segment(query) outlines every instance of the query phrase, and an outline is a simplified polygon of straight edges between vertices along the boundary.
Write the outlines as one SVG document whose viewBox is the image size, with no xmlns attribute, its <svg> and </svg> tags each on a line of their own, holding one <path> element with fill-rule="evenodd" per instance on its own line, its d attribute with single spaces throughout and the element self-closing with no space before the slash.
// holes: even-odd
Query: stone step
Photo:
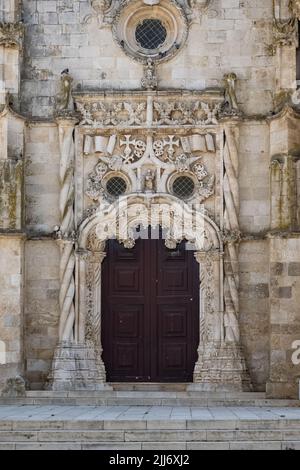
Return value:
<svg viewBox="0 0 300 470">
<path fill-rule="evenodd" d="M 147 433 L 152 432 L 165 432 L 170 431 L 175 432 L 198 431 L 205 432 L 214 431 L 230 435 L 233 433 L 249 431 L 251 433 L 260 432 L 277 433 L 288 432 L 295 432 L 300 437 L 300 419 L 259 419 L 255 420 L 251 419 L 229 420 L 230 419 L 218 420 L 184 419 L 168 419 L 164 420 L 154 419 L 149 420 L 141 419 L 118 419 L 114 420 L 108 419 L 97 420 L 79 419 L 66 419 L 60 420 L 54 417 L 53 420 L 49 419 L 43 420 L 34 419 L 14 420 L 0 420 L 0 439 L 8 433 L 20 433 L 21 436 L 27 433 L 68 432 L 86 432 L 105 431 L 138 432 L 142 431 Z"/>
<path fill-rule="evenodd" d="M 275 407 L 298 407 L 300 404 L 300 400 L 281 400 L 267 399 L 263 393 L 226 393 L 190 391 L 136 391 L 114 390 L 105 390 L 101 391 L 64 392 L 44 391 L 28 391 L 25 397 L 16 398 L 0 397 L 0 405 L 16 404 L 23 405 L 47 405 L 45 404 L 68 405 L 115 406 L 189 406 L 193 407 L 210 406 L 255 406 L 266 407 L 270 406 Z"/>
<path fill-rule="evenodd" d="M 86 449 L 92 450 L 101 449 L 110 450 L 114 449 L 123 450 L 165 450 L 169 449 L 180 450 L 213 449 L 264 449 L 275 450 L 300 449 L 300 425 L 299 428 L 267 429 L 229 429 L 225 430 L 215 429 L 202 429 L 192 430 L 174 429 L 170 430 L 164 429 L 158 429 L 144 430 L 127 428 L 122 430 L 87 430 L 83 428 L 78 430 L 66 429 L 55 429 L 0 431 L 0 450 L 9 449 L 13 450 L 56 449 L 71 449 L 75 450 Z"/>
<path fill-rule="evenodd" d="M 140 442 L 126 443 L 122 442 L 80 443 L 67 442 L 61 443 L 44 443 L 38 442 L 34 443 L 12 442 L 0 443 L 0 451 L 3 450 L 111 450 L 126 451 L 131 450 L 135 451 L 152 450 L 176 450 L 180 451 L 191 450 L 278 450 L 300 450 L 300 441 L 252 441 L 248 442 L 244 441 L 234 441 L 230 442 L 170 442 L 166 443 L 158 442 Z"/>
<path fill-rule="evenodd" d="M 155 392 L 163 391 L 172 392 L 182 392 L 186 391 L 191 384 L 187 383 L 144 383 L 140 382 L 140 383 L 135 382 L 131 383 L 127 382 L 114 382 L 109 384 L 114 390 L 119 391 L 137 391 L 150 392 L 148 391 Z"/>
<path fill-rule="evenodd" d="M 39 406 L 13 406 L 0 406 L 0 449 L 62 449 L 151 450 L 234 449 L 300 449 L 300 410 L 295 408 L 213 407 L 209 408 L 169 407 L 126 406 L 110 407 L 55 405 Z"/>
</svg>

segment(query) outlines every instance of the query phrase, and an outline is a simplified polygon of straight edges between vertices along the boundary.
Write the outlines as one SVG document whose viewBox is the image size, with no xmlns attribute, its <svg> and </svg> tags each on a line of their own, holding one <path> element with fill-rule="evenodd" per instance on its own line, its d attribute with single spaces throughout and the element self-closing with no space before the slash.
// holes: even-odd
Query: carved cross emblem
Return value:
<svg viewBox="0 0 300 470">
<path fill-rule="evenodd" d="M 171 162 L 173 159 L 173 158 L 175 151 L 175 147 L 179 147 L 179 139 L 175 140 L 175 136 L 174 135 L 170 135 L 169 137 L 168 135 L 168 140 L 166 139 L 164 139 L 164 146 L 167 146 L 167 150 L 168 158 Z"/>
<path fill-rule="evenodd" d="M 125 140 L 120 140 L 120 147 L 125 146 L 124 154 L 123 159 L 124 157 L 124 163 L 129 163 L 133 161 L 134 157 L 131 146 L 135 146 L 136 142 L 136 140 L 135 139 L 131 140 L 131 135 L 125 135 Z"/>
</svg>

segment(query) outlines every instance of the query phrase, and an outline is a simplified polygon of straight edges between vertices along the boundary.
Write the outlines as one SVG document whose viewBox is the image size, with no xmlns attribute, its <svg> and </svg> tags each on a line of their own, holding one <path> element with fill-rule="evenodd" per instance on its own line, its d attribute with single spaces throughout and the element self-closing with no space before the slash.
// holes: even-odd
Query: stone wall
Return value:
<svg viewBox="0 0 300 470">
<path fill-rule="evenodd" d="M 12 377 L 23 372 L 24 351 L 23 348 L 23 278 L 24 274 L 23 269 L 23 256 L 24 244 L 22 236 L 6 235 L 1 234 L 0 237 L 0 303 L 0 341 L 4 343 L 4 353 L 0 362 L 0 389 L 7 378 Z"/>
<path fill-rule="evenodd" d="M 44 117 L 52 113 L 59 74 L 68 67 L 74 79 L 74 89 L 139 89 L 143 72 L 142 65 L 136 63 L 126 56 L 112 38 L 111 30 L 107 27 L 100 29 L 98 22 L 89 0 L 59 0 L 55 1 L 39 0 L 23 0 L 24 19 L 26 24 L 24 63 L 22 78 L 22 111 L 27 114 Z M 235 72 L 240 79 L 238 90 L 238 97 L 244 111 L 251 114 L 258 114 L 271 112 L 273 104 L 273 93 L 275 85 L 275 57 L 269 55 L 267 46 L 272 41 L 272 0 L 260 2 L 233 0 L 214 0 L 210 8 L 211 13 L 202 17 L 201 24 L 192 24 L 187 44 L 183 51 L 174 58 L 159 67 L 159 88 L 201 89 L 221 85 L 224 73 Z"/>
<path fill-rule="evenodd" d="M 53 123 L 36 123 L 29 126 L 27 130 L 26 137 L 25 176 L 25 198 L 26 226 L 27 230 L 34 235 L 41 234 L 52 234 L 55 226 L 59 225 L 60 221 L 59 216 L 59 155 L 57 126 Z"/>
<path fill-rule="evenodd" d="M 269 372 L 269 352 L 270 348 L 269 333 L 269 299 L 270 295 L 269 288 L 269 241 L 254 241 L 243 242 L 240 246 L 240 255 L 239 259 L 240 275 L 240 321 L 242 342 L 251 379 L 254 391 L 264 391 Z"/>
<path fill-rule="evenodd" d="M 58 337 L 58 324 L 59 308 L 58 304 L 59 284 L 59 249 L 55 241 L 51 239 L 55 228 L 60 223 L 59 212 L 59 156 L 57 126 L 53 123 L 36 123 L 29 126 L 26 133 L 25 180 L 26 227 L 31 239 L 26 242 L 25 259 L 26 266 L 25 277 L 25 341 L 26 375 L 31 388 L 43 388 L 45 381 L 50 370 L 51 362 Z"/>
<path fill-rule="evenodd" d="M 242 236 L 239 256 L 241 337 L 254 390 L 261 391 L 267 386 L 269 396 L 296 397 L 299 368 L 291 362 L 293 340 L 300 340 L 300 244 L 299 239 L 300 207 L 300 148 L 299 115 L 290 108 L 275 116 L 274 99 L 292 88 L 295 71 L 295 48 L 292 44 L 270 50 L 273 37 L 273 1 L 212 0 L 209 10 L 200 21 L 192 24 L 186 45 L 176 56 L 158 67 L 159 89 L 201 90 L 210 87 L 221 87 L 224 73 L 235 72 L 237 76 L 237 97 L 244 116 L 240 121 L 239 168 L 240 211 L 239 219 Z M 60 225 L 59 198 L 60 189 L 59 176 L 60 155 L 58 130 L 53 118 L 54 105 L 62 71 L 68 68 L 74 80 L 74 91 L 141 89 L 143 66 L 127 57 L 113 39 L 110 27 L 100 27 L 89 0 L 23 0 L 23 18 L 26 26 L 24 48 L 1 46 L 0 57 L 1 103 L 0 132 L 0 343 L 6 347 L 6 364 L 0 364 L 0 387 L 5 378 L 24 372 L 31 388 L 42 388 L 49 372 L 54 351 L 58 338 L 59 302 L 59 248 L 54 238 L 54 228 Z M 19 0 L 0 0 L 0 20 L 14 22 L 19 19 Z M 14 109 L 19 109 L 19 90 L 20 60 L 22 56 L 20 109 L 29 119 L 24 132 L 25 121 L 16 115 L 8 105 L 4 106 L 7 91 L 14 94 Z M 287 0 L 281 2 L 284 18 L 287 14 Z M 26 242 L 22 237 L 26 231 Z"/>
<path fill-rule="evenodd" d="M 43 389 L 46 380 L 50 369 L 55 347 L 57 343 L 58 335 L 59 303 L 58 305 L 59 283 L 59 250 L 55 241 L 51 241 L 45 239 L 27 241 L 25 254 L 26 264 L 25 277 L 26 281 L 25 300 L 25 309 L 24 313 L 25 321 L 24 329 L 25 343 L 26 371 L 26 377 L 30 383 L 30 387 L 34 389 Z"/>
<path fill-rule="evenodd" d="M 271 343 L 270 360 L 270 377 L 267 387 L 268 394 L 271 396 L 296 397 L 298 392 L 298 382 L 300 378 L 300 366 L 293 364 L 292 357 L 293 351 L 293 341 L 300 341 L 300 242 L 299 235 L 295 235 L 295 238 L 285 239 L 275 237 L 270 240 L 270 275 L 271 291 L 270 314 L 270 339 Z"/>
</svg>

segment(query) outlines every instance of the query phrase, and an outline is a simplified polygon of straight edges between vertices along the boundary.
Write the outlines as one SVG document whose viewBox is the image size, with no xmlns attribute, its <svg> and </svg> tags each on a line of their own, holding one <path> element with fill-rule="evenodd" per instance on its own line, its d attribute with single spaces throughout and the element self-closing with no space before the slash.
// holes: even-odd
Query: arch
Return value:
<svg viewBox="0 0 300 470">
<path fill-rule="evenodd" d="M 185 239 L 193 244 L 195 251 L 207 252 L 208 251 L 222 251 L 222 241 L 220 231 L 218 227 L 203 210 L 201 206 L 194 208 L 181 201 L 174 196 L 165 194 L 140 194 L 136 193 L 128 196 L 124 196 L 110 205 L 101 204 L 97 212 L 89 217 L 81 224 L 79 232 L 79 248 L 83 250 L 88 249 L 88 241 L 90 234 L 94 232 L 100 243 L 114 237 L 125 244 L 134 240 L 134 231 L 139 224 L 145 227 L 151 226 L 154 227 L 159 225 L 166 230 L 167 239 L 175 243 Z"/>
<path fill-rule="evenodd" d="M 100 337 L 102 316 L 101 309 L 102 263 L 106 256 L 105 245 L 108 239 L 115 238 L 127 248 L 131 248 L 135 245 L 134 230 L 140 225 L 146 227 L 159 225 L 166 229 L 165 236 L 167 248 L 175 248 L 177 243 L 185 239 L 191 243 L 190 249 L 194 251 L 196 260 L 201 266 L 200 271 L 199 286 L 200 294 L 199 315 L 201 332 L 198 353 L 198 360 L 195 366 L 194 381 L 199 381 L 202 373 L 201 365 L 203 361 L 203 347 L 207 348 L 211 344 L 222 343 L 224 334 L 222 325 L 223 311 L 223 245 L 220 230 L 203 209 L 202 206 L 196 207 L 189 206 L 172 195 L 159 193 L 152 193 L 144 194 L 136 193 L 125 196 L 112 204 L 101 204 L 95 213 L 87 217 L 80 225 L 76 258 L 76 284 L 77 288 L 76 303 L 76 337 L 80 343 L 84 343 L 91 347 L 97 360 L 97 368 L 104 384 L 106 375 L 104 364 L 101 357 L 102 353 L 102 346 Z M 195 222 L 196 230 L 192 227 Z"/>
</svg>

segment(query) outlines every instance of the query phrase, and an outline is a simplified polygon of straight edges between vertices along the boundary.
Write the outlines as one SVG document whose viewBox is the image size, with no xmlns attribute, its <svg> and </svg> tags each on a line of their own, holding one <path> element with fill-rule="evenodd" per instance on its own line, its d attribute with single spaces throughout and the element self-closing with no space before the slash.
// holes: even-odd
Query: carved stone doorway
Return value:
<svg viewBox="0 0 300 470">
<path fill-rule="evenodd" d="M 133 248 L 128 249 L 115 240 L 109 240 L 107 244 L 106 257 L 103 263 L 102 282 L 102 336 L 103 356 L 108 382 L 192 382 L 199 341 L 199 266 L 192 251 L 188 250 L 188 245 L 184 240 L 172 249 L 166 247 L 161 230 L 151 238 L 151 228 L 146 239 L 138 239 Z"/>
</svg>

